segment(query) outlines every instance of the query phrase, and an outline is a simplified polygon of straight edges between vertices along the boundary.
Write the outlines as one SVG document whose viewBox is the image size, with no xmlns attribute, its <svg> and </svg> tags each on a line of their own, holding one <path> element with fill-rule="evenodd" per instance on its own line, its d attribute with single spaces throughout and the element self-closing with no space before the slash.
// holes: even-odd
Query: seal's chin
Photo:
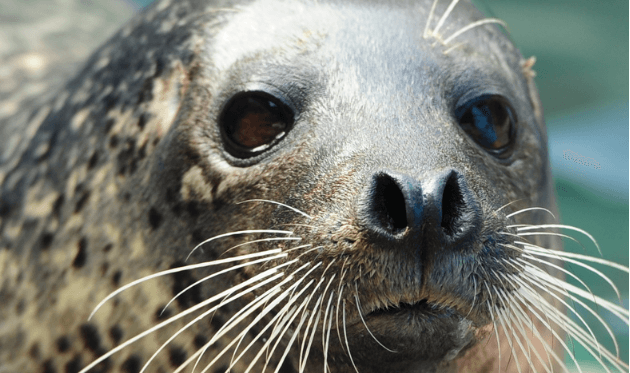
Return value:
<svg viewBox="0 0 630 373">
<path fill-rule="evenodd" d="M 457 357 L 464 350 L 471 346 L 474 341 L 474 331 L 473 322 L 461 315 L 452 308 L 431 303 L 425 299 L 412 303 L 402 303 L 394 307 L 376 309 L 365 316 L 365 325 L 361 324 L 361 327 L 367 327 L 371 333 L 383 346 L 374 346 L 376 350 L 381 349 L 380 353 L 373 350 L 382 360 L 387 354 L 383 347 L 396 352 L 389 356 L 395 361 L 401 362 L 405 360 L 428 365 L 448 363 Z M 374 342 L 373 338 L 363 338 L 363 341 L 369 343 Z"/>
</svg>

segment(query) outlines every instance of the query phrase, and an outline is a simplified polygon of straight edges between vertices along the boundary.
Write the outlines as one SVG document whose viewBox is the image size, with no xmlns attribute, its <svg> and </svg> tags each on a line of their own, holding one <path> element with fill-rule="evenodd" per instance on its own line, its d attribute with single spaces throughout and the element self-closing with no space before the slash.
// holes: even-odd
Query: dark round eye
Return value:
<svg viewBox="0 0 630 373">
<path fill-rule="evenodd" d="M 239 158 L 248 158 L 261 153 L 277 143 L 290 130 L 293 123 L 293 111 L 278 99 L 264 92 L 244 92 L 233 97 L 226 105 L 220 117 L 220 126 L 229 152 Z"/>
<path fill-rule="evenodd" d="M 481 146 L 494 155 L 500 158 L 507 158 L 515 137 L 516 119 L 514 112 L 509 103 L 504 97 L 496 95 L 483 95 L 468 102 L 456 110 L 456 116 L 462 129 Z"/>
</svg>

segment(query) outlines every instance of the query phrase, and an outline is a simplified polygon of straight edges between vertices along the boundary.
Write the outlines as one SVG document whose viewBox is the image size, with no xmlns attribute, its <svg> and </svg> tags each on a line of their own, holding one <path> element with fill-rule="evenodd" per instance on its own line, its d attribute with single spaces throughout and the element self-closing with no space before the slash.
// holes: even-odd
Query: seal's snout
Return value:
<svg viewBox="0 0 630 373">
<path fill-rule="evenodd" d="M 481 220 L 479 205 L 464 179 L 458 171 L 450 169 L 422 182 L 407 176 L 388 171 L 377 172 L 373 177 L 363 203 L 363 217 L 369 230 L 389 239 L 398 239 L 408 235 L 418 238 L 421 231 L 425 239 L 442 247 L 453 247 L 469 241 L 479 231 Z"/>
</svg>

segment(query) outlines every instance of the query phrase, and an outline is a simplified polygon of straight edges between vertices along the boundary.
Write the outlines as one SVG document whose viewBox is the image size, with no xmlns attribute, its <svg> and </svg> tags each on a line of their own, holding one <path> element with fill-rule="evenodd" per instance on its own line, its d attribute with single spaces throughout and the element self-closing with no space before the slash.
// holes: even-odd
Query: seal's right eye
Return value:
<svg viewBox="0 0 630 373">
<path fill-rule="evenodd" d="M 279 142 L 286 134 L 293 124 L 293 113 L 290 108 L 277 98 L 263 92 L 245 92 L 235 96 L 228 102 L 220 116 L 220 122 L 221 130 L 228 152 L 237 158 L 248 158 L 260 154 Z"/>
<path fill-rule="evenodd" d="M 504 97 L 497 95 L 483 95 L 469 101 L 457 109 L 455 113 L 461 127 L 470 137 L 487 151 L 499 158 L 505 158 L 509 157 L 514 141 L 516 130 L 516 119 L 515 112 L 509 103 Z"/>
</svg>

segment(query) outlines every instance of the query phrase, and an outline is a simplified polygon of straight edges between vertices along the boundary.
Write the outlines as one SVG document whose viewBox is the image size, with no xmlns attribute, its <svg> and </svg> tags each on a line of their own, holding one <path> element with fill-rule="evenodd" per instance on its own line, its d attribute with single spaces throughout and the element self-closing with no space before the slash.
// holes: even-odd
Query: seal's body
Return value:
<svg viewBox="0 0 630 373">
<path fill-rule="evenodd" d="M 483 19 L 471 5 L 445 2 L 333 2 L 262 0 L 240 5 L 191 1 L 159 1 L 133 20 L 90 58 L 84 69 L 53 102 L 35 112 L 15 137 L 2 145 L 2 286 L 0 358 L 9 371 L 138 371 L 145 362 L 149 371 L 169 371 L 199 363 L 213 371 L 253 371 L 374 372 L 518 371 L 531 366 L 538 370 L 561 368 L 565 332 L 595 350 L 598 342 L 587 332 L 565 321 L 563 295 L 580 294 L 563 281 L 562 252 L 553 231 L 555 206 L 548 163 L 544 122 L 529 60 L 524 60 L 491 18 Z M 126 283 L 162 271 L 164 275 L 117 293 L 88 318 L 99 301 Z M 602 357 L 622 370 L 626 365 L 604 350 Z"/>
</svg>

